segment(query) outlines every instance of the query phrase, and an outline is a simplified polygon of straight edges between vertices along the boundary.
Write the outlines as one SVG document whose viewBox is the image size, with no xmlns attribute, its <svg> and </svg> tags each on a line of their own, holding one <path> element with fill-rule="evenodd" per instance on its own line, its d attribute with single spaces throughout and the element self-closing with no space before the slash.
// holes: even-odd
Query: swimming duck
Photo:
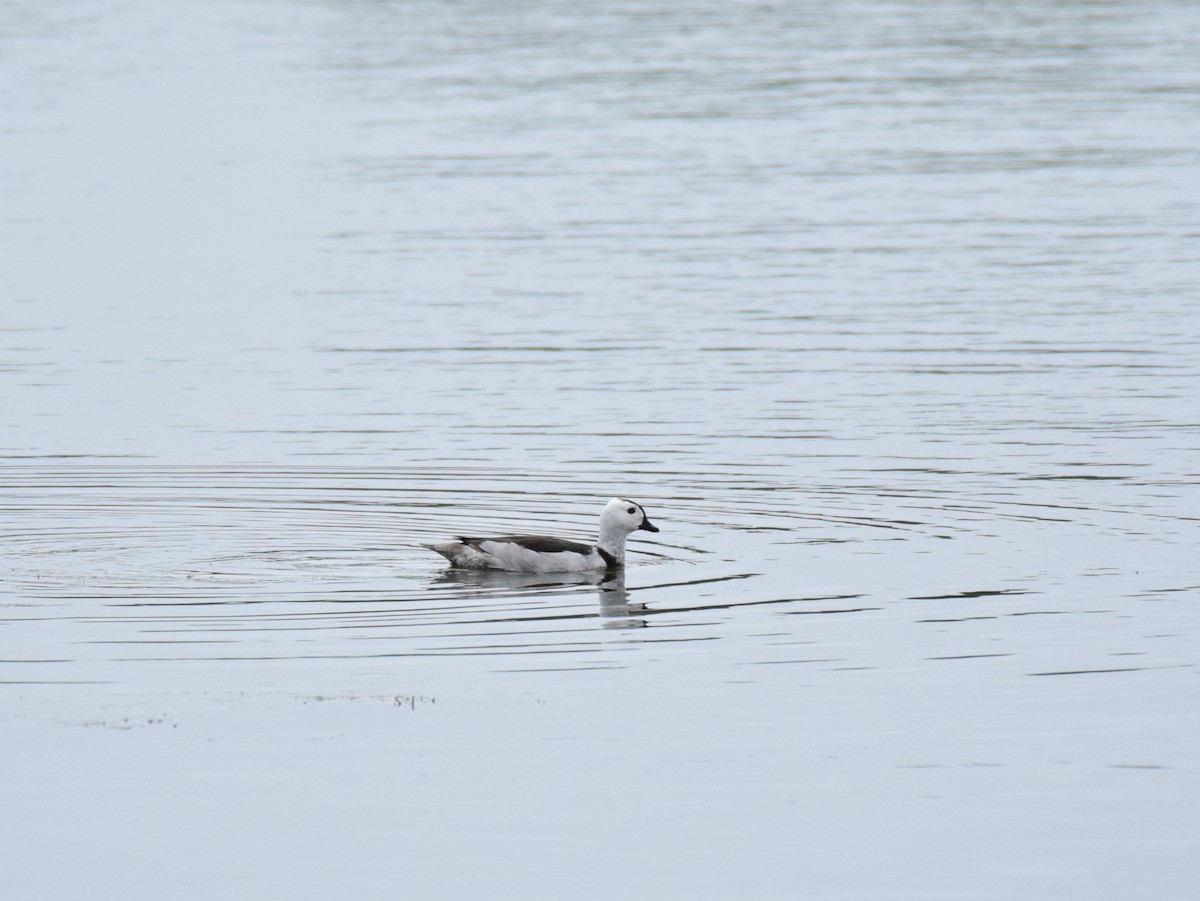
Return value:
<svg viewBox="0 0 1200 901">
<path fill-rule="evenodd" d="M 528 572 L 576 572 L 602 570 L 620 570 L 625 564 L 625 538 L 635 530 L 660 531 L 648 519 L 640 504 L 624 498 L 612 498 L 601 513 L 598 542 L 594 546 L 557 538 L 537 536 L 505 536 L 490 538 L 460 537 L 457 541 L 425 546 L 447 558 L 453 567 Z"/>
</svg>

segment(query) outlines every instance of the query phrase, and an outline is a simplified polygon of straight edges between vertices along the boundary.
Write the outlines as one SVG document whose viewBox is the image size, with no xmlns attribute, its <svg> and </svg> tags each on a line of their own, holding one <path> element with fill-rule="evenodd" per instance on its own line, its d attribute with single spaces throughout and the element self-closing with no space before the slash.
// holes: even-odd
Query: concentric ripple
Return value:
<svg viewBox="0 0 1200 901">
<path fill-rule="evenodd" d="M 1087 615 L 1067 598 L 1046 601 L 1048 559 L 1039 555 L 1037 543 L 1053 529 L 1055 546 L 1136 537 L 1144 513 L 1069 503 L 1061 496 L 1045 503 L 939 493 L 929 480 L 893 478 L 886 491 L 853 484 L 799 488 L 765 467 L 738 473 L 587 472 L 522 474 L 443 468 L 171 467 L 77 462 L 9 464 L 3 469 L 0 504 L 5 521 L 5 629 L 23 632 L 29 652 L 5 671 L 35 680 L 58 676 L 124 678 L 120 666 L 140 661 L 314 660 L 475 656 L 532 660 L 548 654 L 568 656 L 583 666 L 625 666 L 627 652 L 655 639 L 688 642 L 761 637 L 739 651 L 737 663 L 769 662 L 779 642 L 803 642 L 809 615 L 900 615 L 919 623 L 950 625 L 1040 612 Z M 631 539 L 627 574 L 611 579 L 598 574 L 532 575 L 454 572 L 421 544 L 460 534 L 547 532 L 588 541 L 603 499 L 619 490 L 644 502 L 664 531 Z M 1028 544 L 1029 568 L 1017 571 L 987 562 L 988 548 Z M 616 646 L 606 636 L 614 630 L 645 629 L 636 643 Z M 929 659 L 963 659 L 981 654 L 968 637 L 967 648 Z M 1084 576 L 1112 576 L 1101 566 L 1085 567 Z"/>
</svg>

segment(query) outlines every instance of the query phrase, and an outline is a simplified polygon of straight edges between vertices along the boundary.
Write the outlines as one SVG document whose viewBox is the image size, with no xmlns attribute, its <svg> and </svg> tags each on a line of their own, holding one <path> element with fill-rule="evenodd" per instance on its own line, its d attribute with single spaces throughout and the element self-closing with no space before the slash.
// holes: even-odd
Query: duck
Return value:
<svg viewBox="0 0 1200 901">
<path fill-rule="evenodd" d="M 554 537 L 536 536 L 505 536 L 485 538 L 459 537 L 456 541 L 424 546 L 446 558 L 454 568 L 546 573 L 560 572 L 621 571 L 625 564 L 625 543 L 628 535 L 639 530 L 657 533 L 660 529 L 651 523 L 641 505 L 626 498 L 614 498 L 608 501 L 601 513 L 598 540 L 594 546 Z"/>
</svg>

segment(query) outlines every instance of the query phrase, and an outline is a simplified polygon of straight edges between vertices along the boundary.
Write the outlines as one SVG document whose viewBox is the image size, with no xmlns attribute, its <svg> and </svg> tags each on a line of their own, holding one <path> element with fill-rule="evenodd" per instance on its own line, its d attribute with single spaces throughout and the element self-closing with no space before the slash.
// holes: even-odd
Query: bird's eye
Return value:
<svg viewBox="0 0 1200 901">
<path fill-rule="evenodd" d="M 626 511 L 630 514 L 634 514 L 636 511 L 636 509 L 631 507 Z"/>
</svg>

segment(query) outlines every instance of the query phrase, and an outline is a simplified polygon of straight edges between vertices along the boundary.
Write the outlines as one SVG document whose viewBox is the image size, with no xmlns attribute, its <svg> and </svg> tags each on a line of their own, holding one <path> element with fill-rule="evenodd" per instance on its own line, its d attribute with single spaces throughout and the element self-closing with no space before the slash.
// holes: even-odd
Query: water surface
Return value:
<svg viewBox="0 0 1200 901">
<path fill-rule="evenodd" d="M 1183 3 L 530 4 L 311 2 L 131 3 L 11 5 L 0 13 L 0 404 L 0 720 L 5 761 L 4 873 L 21 898 L 177 896 L 181 886 L 220 886 L 228 897 L 486 897 L 1189 898 L 1200 894 L 1192 844 L 1197 828 L 1198 373 L 1197 11 Z M 623 578 L 454 574 L 421 545 L 463 533 L 549 532 L 586 541 L 611 494 L 636 497 L 663 531 L 634 537 Z"/>
</svg>

